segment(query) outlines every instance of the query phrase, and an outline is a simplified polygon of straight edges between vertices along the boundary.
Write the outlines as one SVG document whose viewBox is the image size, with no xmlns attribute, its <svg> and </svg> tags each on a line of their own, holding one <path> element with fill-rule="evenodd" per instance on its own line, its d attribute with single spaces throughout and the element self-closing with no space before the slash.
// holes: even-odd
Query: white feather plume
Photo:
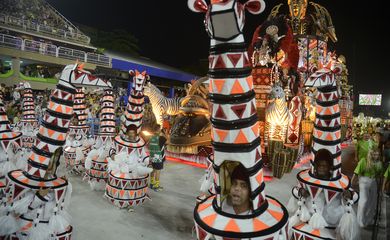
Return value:
<svg viewBox="0 0 390 240">
<path fill-rule="evenodd" d="M 337 227 L 336 231 L 339 238 L 338 239 L 346 240 L 349 239 L 354 239 L 359 240 L 360 238 L 360 232 L 359 227 L 357 221 L 356 215 L 352 207 L 353 201 L 349 201 L 345 209 L 345 212 L 341 218 L 338 226 Z"/>
<path fill-rule="evenodd" d="M 34 226 L 29 230 L 28 237 L 29 240 L 44 240 L 49 238 L 51 234 L 51 232 L 50 228 L 47 227 L 47 224 L 39 223 L 38 222 L 37 226 Z"/>
<path fill-rule="evenodd" d="M 76 162 L 81 162 L 84 157 L 85 157 L 83 151 L 82 153 L 82 148 L 80 147 L 76 147 L 75 154 L 76 152 L 76 156 L 75 158 Z"/>
<path fill-rule="evenodd" d="M 13 203 L 13 209 L 16 214 L 21 215 L 27 212 L 28 210 L 29 205 L 31 204 L 34 198 L 35 194 L 31 191 L 30 191 L 26 193 L 25 193 L 24 197 L 18 200 Z"/>
<path fill-rule="evenodd" d="M 291 196 L 289 200 L 287 205 L 287 209 L 290 214 L 294 214 L 298 209 L 299 205 L 298 207 L 298 202 L 296 198 L 293 196 Z"/>
<path fill-rule="evenodd" d="M 62 215 L 58 214 L 54 214 L 50 217 L 49 222 L 49 227 L 52 233 L 61 233 L 65 231 L 70 224 Z"/>
<path fill-rule="evenodd" d="M 18 224 L 15 218 L 12 214 L 7 214 L 9 215 L 1 216 L 0 219 L 0 236 L 4 236 L 9 235 L 17 231 L 18 229 Z M 10 210 L 9 208 L 8 212 Z"/>
<path fill-rule="evenodd" d="M 73 189 L 71 182 L 68 179 L 68 184 L 66 190 L 65 196 L 64 203 L 66 210 L 69 206 L 71 201 L 71 196 Z"/>
</svg>

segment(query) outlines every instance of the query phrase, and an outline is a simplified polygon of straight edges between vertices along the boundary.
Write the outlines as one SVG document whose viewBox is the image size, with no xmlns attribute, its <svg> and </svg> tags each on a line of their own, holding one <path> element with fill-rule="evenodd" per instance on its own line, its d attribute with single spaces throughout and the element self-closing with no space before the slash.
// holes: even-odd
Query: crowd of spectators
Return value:
<svg viewBox="0 0 390 240">
<path fill-rule="evenodd" d="M 34 65 L 30 65 L 24 66 L 21 70 L 21 71 L 25 76 L 30 77 L 49 78 L 53 78 L 54 76 L 54 72 L 58 72 L 58 69 L 52 69 L 47 66 L 41 65 L 36 65 L 32 64 Z"/>
<path fill-rule="evenodd" d="M 58 29 L 72 33 L 76 33 L 78 31 L 61 16 L 56 13 L 44 0 L 0 0 L 0 12 L 3 16 L 7 16 L 14 17 L 16 21 L 22 21 L 26 20 L 28 24 L 30 23 L 35 24 L 39 24 L 42 26 L 47 26 L 52 28 L 53 30 Z M 17 24 L 21 24 L 21 22 L 14 22 Z"/>
</svg>

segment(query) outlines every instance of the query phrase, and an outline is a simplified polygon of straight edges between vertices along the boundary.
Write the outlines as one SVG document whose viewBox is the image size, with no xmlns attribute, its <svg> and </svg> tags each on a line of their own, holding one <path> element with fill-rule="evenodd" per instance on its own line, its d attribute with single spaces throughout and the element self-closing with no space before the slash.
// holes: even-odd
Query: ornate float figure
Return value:
<svg viewBox="0 0 390 240">
<path fill-rule="evenodd" d="M 88 180 L 89 183 L 92 189 L 97 190 L 104 190 L 108 177 L 108 173 L 107 171 L 109 150 L 112 148 L 114 139 L 116 134 L 115 124 L 116 126 L 115 114 L 114 99 L 115 97 L 112 89 L 105 89 L 103 97 L 100 103 L 101 107 L 99 115 L 100 123 L 99 133 L 96 135 L 94 149 L 88 153 L 88 155 L 85 161 L 85 167 L 86 171 L 84 179 Z"/>
<path fill-rule="evenodd" d="M 64 149 L 64 155 L 67 167 L 70 171 L 79 174 L 85 170 L 84 167 L 85 157 L 90 150 L 90 144 L 87 137 L 88 137 L 90 128 L 87 124 L 87 120 L 88 116 L 86 112 L 85 89 L 81 87 L 77 87 L 74 99 L 74 113 L 69 128 L 69 134 L 67 138 L 67 142 Z"/>
<path fill-rule="evenodd" d="M 35 139 L 36 131 L 39 125 L 35 111 L 34 95 L 30 85 L 28 82 L 23 82 L 18 85 L 17 90 L 22 90 L 22 116 L 17 126 L 23 134 L 22 139 L 22 147 L 31 149 Z"/>
<path fill-rule="evenodd" d="M 111 87 L 111 84 L 102 79 L 94 77 L 75 64 L 66 66 L 61 73 L 58 85 L 50 97 L 50 101 L 37 134 L 35 143 L 32 148 L 32 152 L 28 160 L 28 164 L 26 170 L 17 170 L 9 172 L 6 178 L 7 183 L 6 190 L 6 197 L 2 199 L 0 223 L 1 227 L 0 235 L 5 236 L 11 236 L 11 239 L 27 239 L 31 240 L 62 239 L 67 240 L 71 238 L 72 228 L 67 217 L 65 206 L 70 200 L 71 188 L 68 180 L 57 176 L 56 172 L 63 146 L 65 143 L 70 121 L 73 114 L 73 102 L 76 91 L 76 85 L 88 85 L 106 87 Z"/>
<path fill-rule="evenodd" d="M 181 104 L 182 98 L 169 98 L 165 97 L 162 93 L 156 86 L 149 82 L 145 85 L 144 95 L 148 97 L 152 105 L 154 115 L 155 115 L 157 123 L 158 124 L 162 127 L 163 125 L 163 116 L 166 115 L 175 115 L 179 114 L 180 102 Z"/>
<path fill-rule="evenodd" d="M 255 0 L 248 1 L 244 4 L 234 0 L 211 1 L 210 5 L 206 4 L 204 0 L 188 0 L 188 7 L 195 12 L 206 12 L 205 24 L 211 39 L 209 62 L 210 99 L 212 108 L 211 114 L 212 130 L 212 144 L 214 148 L 213 166 L 215 171 L 214 181 L 217 194 L 209 197 L 198 203 L 194 211 L 194 217 L 198 239 L 224 239 L 228 238 L 243 239 L 265 239 L 270 238 L 287 239 L 287 211 L 277 200 L 265 195 L 260 145 L 259 130 L 251 72 L 251 68 L 242 32 L 244 25 L 244 14 L 245 9 L 255 14 L 262 12 L 265 5 L 263 1 Z M 252 210 L 245 216 L 225 212 L 222 206 L 230 189 L 232 170 L 232 165 L 237 169 L 240 165 L 244 175 L 249 175 L 250 185 L 250 203 Z"/>
<path fill-rule="evenodd" d="M 178 158 L 187 161 L 207 164 L 207 156 L 210 152 L 210 133 L 211 125 L 209 119 L 210 114 L 209 103 L 206 99 L 208 94 L 208 88 L 205 83 L 208 79 L 208 77 L 203 77 L 193 82 L 193 84 L 187 84 L 185 88 L 187 95 L 181 98 L 165 98 L 159 90 L 153 84 L 149 83 L 145 86 L 145 95 L 149 97 L 153 107 L 153 111 L 157 120 L 159 117 L 162 124 L 162 117 L 164 114 L 169 115 L 176 115 L 175 119 L 170 130 L 167 146 L 167 156 Z"/>
<path fill-rule="evenodd" d="M 292 228 L 293 240 L 305 239 L 308 237 L 312 239 L 356 239 L 358 232 L 354 212 L 353 214 L 352 205 L 357 199 L 357 194 L 350 189 L 350 181 L 348 177 L 341 173 L 341 150 L 340 141 L 341 133 L 337 86 L 336 85 L 336 75 L 341 72 L 341 68 L 331 59 L 328 65 L 317 71 L 304 83 L 308 87 L 316 87 L 318 91 L 316 98 L 317 103 L 315 124 L 313 134 L 313 140 L 311 162 L 311 168 L 298 173 L 297 178 L 300 186 L 293 189 L 293 196 L 298 199 L 298 206 L 294 206 L 293 202 L 289 202 L 289 211 L 295 212 L 291 218 L 289 227 Z M 343 201 L 346 201 L 345 208 Z M 350 193 L 348 197 L 345 193 Z"/>
<path fill-rule="evenodd" d="M 289 120 L 289 113 L 286 100 L 285 98 L 285 94 L 281 86 L 276 83 L 272 88 L 271 93 L 271 97 L 275 100 L 269 104 L 266 110 L 266 121 L 269 125 L 269 131 L 268 135 L 270 140 L 277 140 L 285 142 L 287 132 L 287 128 Z"/>
<path fill-rule="evenodd" d="M 187 95 L 182 98 L 179 114 L 175 119 L 171 129 L 167 148 L 169 152 L 168 155 L 190 161 L 207 164 L 207 158 L 206 158 L 211 151 L 210 144 L 211 146 L 211 131 L 209 102 L 207 101 L 208 89 L 204 83 L 209 79 L 206 76 L 197 80 L 187 88 Z"/>
<path fill-rule="evenodd" d="M 275 102 L 280 102 L 281 100 L 273 101 L 271 91 L 276 90 L 273 86 L 277 84 L 284 92 L 285 97 L 283 112 L 285 112 L 286 107 L 297 102 L 299 97 L 299 77 L 296 72 L 298 63 L 299 55 L 298 47 L 293 37 L 293 32 L 287 21 L 286 16 L 275 16 L 274 13 L 281 5 L 274 7 L 274 8 L 266 21 L 257 28 L 253 36 L 249 49 L 252 60 L 252 74 L 254 81 L 259 117 L 262 138 L 262 151 L 267 154 L 262 156 L 266 163 L 272 161 L 276 152 L 274 151 L 275 141 L 278 141 L 277 148 L 284 146 L 279 144 L 289 143 L 289 149 L 296 153 L 296 148 L 293 144 L 298 145 L 298 137 L 300 121 L 297 117 L 302 109 L 290 106 L 290 109 L 295 109 L 294 114 L 288 111 L 287 122 L 284 122 L 280 125 L 281 121 L 275 118 L 271 121 L 266 119 L 267 115 L 271 109 L 275 109 Z M 269 136 L 269 130 L 270 124 L 277 124 L 283 127 L 283 133 L 278 136 Z M 284 131 L 285 126 L 287 131 Z M 276 132 L 271 130 L 272 133 Z"/>
<path fill-rule="evenodd" d="M 147 167 L 149 163 L 149 157 L 146 153 L 145 148 L 145 142 L 140 135 L 142 125 L 144 98 L 143 88 L 146 82 L 150 78 L 145 71 L 141 73 L 136 70 L 135 72 L 131 70 L 129 75 L 133 76 L 132 89 L 128 98 L 128 102 L 124 116 L 122 120 L 120 132 L 114 139 L 115 148 L 114 146 L 115 155 L 113 161 L 109 161 L 108 169 L 109 173 L 105 192 L 105 196 L 116 206 L 120 208 L 134 207 L 143 204 L 149 197 L 147 193 L 149 180 L 149 173 L 153 170 Z"/>
</svg>

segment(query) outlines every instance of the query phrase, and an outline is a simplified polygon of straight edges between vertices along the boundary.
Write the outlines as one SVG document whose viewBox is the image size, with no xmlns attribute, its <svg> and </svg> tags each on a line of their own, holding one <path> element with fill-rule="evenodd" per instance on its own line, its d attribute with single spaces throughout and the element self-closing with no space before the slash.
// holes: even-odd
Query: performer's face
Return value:
<svg viewBox="0 0 390 240">
<path fill-rule="evenodd" d="M 380 154 L 380 152 L 375 150 L 371 152 L 371 154 L 372 160 L 377 161 L 375 160 L 379 160 Z"/>
<path fill-rule="evenodd" d="M 242 206 L 248 203 L 249 203 L 249 187 L 247 182 L 242 180 L 237 179 L 233 179 L 232 181 L 232 185 L 230 189 L 230 194 L 229 194 L 231 199 L 232 205 L 237 207 Z"/>
<path fill-rule="evenodd" d="M 127 133 L 128 138 L 131 140 L 135 140 L 136 136 L 136 131 L 134 130 L 129 130 Z"/>
<path fill-rule="evenodd" d="M 370 134 L 369 133 L 365 133 L 363 136 L 363 140 L 368 141 L 370 138 Z"/>
<path fill-rule="evenodd" d="M 328 162 L 323 160 L 322 161 L 318 161 L 316 168 L 317 166 L 317 176 L 321 178 L 330 178 L 330 167 Z"/>
</svg>

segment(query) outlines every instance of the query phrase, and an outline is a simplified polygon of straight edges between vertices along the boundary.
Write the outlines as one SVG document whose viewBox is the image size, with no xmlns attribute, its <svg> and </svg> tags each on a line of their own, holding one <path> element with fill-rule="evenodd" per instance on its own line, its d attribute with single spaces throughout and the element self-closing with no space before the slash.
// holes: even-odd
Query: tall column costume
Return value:
<svg viewBox="0 0 390 240">
<path fill-rule="evenodd" d="M 108 170 L 109 174 L 105 194 L 111 203 L 120 208 L 133 207 L 143 204 L 149 197 L 147 193 L 149 181 L 149 173 L 153 170 L 147 167 L 149 164 L 149 157 L 146 153 L 145 148 L 145 142 L 140 135 L 142 124 L 144 98 L 143 89 L 146 82 L 149 78 L 145 71 L 141 73 L 136 70 L 135 72 L 131 70 L 130 74 L 133 78 L 132 89 L 128 98 L 125 114 L 122 120 L 120 132 L 115 138 L 114 142 L 115 160 L 109 160 Z M 132 141 L 127 135 L 129 131 L 135 131 L 136 137 Z"/>
<path fill-rule="evenodd" d="M 334 60 L 329 59 L 329 64 L 320 69 L 310 76 L 305 82 L 305 86 L 317 88 L 316 104 L 316 117 L 313 134 L 313 143 L 311 151 L 311 168 L 302 171 L 297 174 L 298 186 L 293 189 L 293 196 L 299 200 L 297 206 L 290 198 L 289 207 L 289 211 L 295 212 L 290 220 L 290 226 L 292 230 L 294 240 L 307 239 L 305 238 L 318 239 L 356 239 L 358 232 L 356 217 L 352 209 L 352 204 L 357 201 L 358 196 L 350 188 L 350 181 L 348 177 L 341 173 L 341 137 L 340 116 L 338 100 L 338 93 L 336 83 L 336 77 L 342 70 Z M 317 176 L 315 166 L 314 157 L 318 151 L 325 149 L 330 152 L 332 158 L 330 179 L 324 179 Z M 343 193 L 347 190 L 351 191 L 350 199 L 344 199 Z M 304 189 L 310 194 L 306 197 L 299 194 L 300 188 Z"/>
<path fill-rule="evenodd" d="M 18 87 L 22 92 L 22 101 L 21 105 L 22 109 L 22 116 L 17 126 L 23 134 L 22 139 L 22 147 L 31 149 L 32 145 L 33 146 L 37 128 L 39 126 L 37 118 L 35 111 L 35 107 L 33 91 L 32 92 L 31 85 L 27 82 L 21 82 Z"/>
<path fill-rule="evenodd" d="M 205 25 L 211 39 L 209 61 L 209 95 L 211 103 L 212 143 L 214 150 L 213 168 L 215 172 L 214 179 L 216 194 L 208 197 L 197 204 L 194 211 L 194 217 L 197 235 L 199 240 L 214 238 L 219 240 L 226 239 L 287 239 L 287 222 L 288 216 L 287 211 L 281 203 L 275 199 L 265 195 L 259 132 L 259 126 L 256 108 L 255 95 L 251 73 L 251 66 L 242 32 L 244 25 L 244 19 L 245 9 L 254 14 L 260 14 L 264 9 L 265 5 L 263 1 L 257 0 L 250 0 L 243 4 L 235 0 L 226 0 L 212 1 L 208 6 L 204 0 L 188 0 L 188 6 L 193 12 L 206 12 Z M 229 191 L 230 179 L 229 165 L 236 165 L 240 163 L 243 165 L 249 176 L 250 184 L 250 201 L 253 207 L 252 213 L 244 216 L 223 212 L 222 203 Z"/>
<path fill-rule="evenodd" d="M 94 77 L 87 72 L 81 69 L 78 64 L 73 65 L 67 65 L 63 70 L 56 88 L 50 96 L 50 101 L 36 136 L 36 140 L 28 160 L 28 164 L 26 170 L 17 170 L 9 172 L 6 178 L 6 197 L 2 199 L 2 203 L 0 209 L 0 236 L 9 237 L 12 239 L 44 240 L 48 239 L 71 240 L 72 229 L 68 215 L 65 209 L 70 200 L 71 190 L 71 186 L 67 179 L 56 175 L 57 168 L 59 161 L 69 128 L 69 124 L 73 114 L 73 102 L 76 91 L 76 85 L 89 85 L 107 87 L 111 87 L 111 84 L 99 78 Z"/>
<path fill-rule="evenodd" d="M 104 190 L 105 188 L 108 177 L 108 170 L 107 172 L 109 150 L 112 148 L 114 139 L 116 135 L 115 123 L 115 112 L 114 101 L 115 97 L 112 89 L 105 89 L 103 97 L 101 101 L 101 107 L 99 117 L 100 121 L 100 125 L 99 132 L 95 137 L 95 142 L 94 149 L 89 152 L 87 157 L 85 161 L 85 168 L 86 170 L 84 178 L 88 181 L 92 189 L 97 190 Z"/>
<path fill-rule="evenodd" d="M 84 88 L 80 87 L 76 87 L 76 93 L 74 99 L 74 111 L 73 118 L 70 124 L 69 129 L 68 141 L 66 143 L 64 151 L 64 155 L 67 167 L 73 172 L 77 173 L 81 173 L 85 170 L 84 166 L 85 158 L 89 151 L 91 147 L 88 138 L 90 128 L 87 124 L 87 120 L 88 116 L 85 111 L 86 107 L 85 92 Z"/>
</svg>

